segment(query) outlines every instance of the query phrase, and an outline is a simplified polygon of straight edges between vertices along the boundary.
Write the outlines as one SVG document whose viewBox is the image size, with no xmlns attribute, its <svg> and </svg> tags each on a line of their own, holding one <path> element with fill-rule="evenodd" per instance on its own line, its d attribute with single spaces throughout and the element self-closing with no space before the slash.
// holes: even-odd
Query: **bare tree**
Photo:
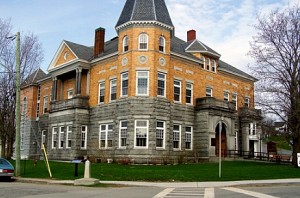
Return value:
<svg viewBox="0 0 300 198">
<path fill-rule="evenodd" d="M 15 33 L 12 32 L 12 26 L 10 20 L 5 20 L 0 18 L 0 137 L 2 149 L 1 150 L 1 156 L 6 156 L 4 157 L 10 158 L 12 154 L 13 150 L 13 146 L 15 134 L 15 103 L 16 99 L 15 78 L 15 43 L 13 40 Z M 21 82 L 40 65 L 43 59 L 43 53 L 41 45 L 37 38 L 38 37 L 31 33 L 21 33 L 21 44 L 20 48 L 21 52 Z"/>
<path fill-rule="evenodd" d="M 273 11 L 268 15 L 258 16 L 258 23 L 254 26 L 257 31 L 257 35 L 253 37 L 249 54 L 255 59 L 256 63 L 250 67 L 253 71 L 255 76 L 260 80 L 256 88 L 258 98 L 257 99 L 257 103 L 268 113 L 274 114 L 286 122 L 288 127 L 287 136 L 293 143 L 293 165 L 297 164 L 296 154 L 300 152 L 300 76 L 299 72 L 300 68 L 300 8 L 298 5 L 289 7 L 285 10 L 281 11 Z"/>
</svg>

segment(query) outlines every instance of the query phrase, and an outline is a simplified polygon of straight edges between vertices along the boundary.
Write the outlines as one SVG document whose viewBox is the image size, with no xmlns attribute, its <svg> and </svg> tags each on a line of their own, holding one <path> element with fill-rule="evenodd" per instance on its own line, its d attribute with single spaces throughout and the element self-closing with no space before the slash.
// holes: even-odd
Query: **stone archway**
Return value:
<svg viewBox="0 0 300 198">
<path fill-rule="evenodd" d="M 222 157 L 226 157 L 227 146 L 226 133 L 226 126 L 222 121 L 221 137 L 221 155 Z M 219 126 L 220 124 L 218 123 L 215 129 L 215 155 L 218 156 L 219 156 Z"/>
</svg>

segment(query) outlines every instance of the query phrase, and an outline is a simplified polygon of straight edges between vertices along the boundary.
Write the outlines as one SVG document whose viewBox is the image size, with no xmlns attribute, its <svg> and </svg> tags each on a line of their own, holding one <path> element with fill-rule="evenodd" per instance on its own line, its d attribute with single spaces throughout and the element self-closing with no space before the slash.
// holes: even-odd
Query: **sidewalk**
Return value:
<svg viewBox="0 0 300 198">
<path fill-rule="evenodd" d="M 261 185 L 266 184 L 270 185 L 275 184 L 292 184 L 299 183 L 300 185 L 300 178 L 298 179 L 285 179 L 263 180 L 255 180 L 233 181 L 211 182 L 154 182 L 132 181 L 100 181 L 100 183 L 107 184 L 127 185 L 130 186 L 148 186 L 157 187 L 167 188 L 190 187 L 205 187 L 203 188 L 212 187 L 225 187 L 243 185 Z M 56 184 L 67 184 L 72 185 L 74 184 L 74 180 L 61 180 L 43 179 L 29 178 L 25 178 L 17 177 L 19 178 L 15 178 L 17 182 L 32 183 Z"/>
</svg>

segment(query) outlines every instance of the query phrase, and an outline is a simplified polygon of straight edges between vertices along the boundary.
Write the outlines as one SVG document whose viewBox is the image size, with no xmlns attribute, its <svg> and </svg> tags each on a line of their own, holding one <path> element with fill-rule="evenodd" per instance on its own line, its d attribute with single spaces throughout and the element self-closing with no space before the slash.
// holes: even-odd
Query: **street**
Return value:
<svg viewBox="0 0 300 198">
<path fill-rule="evenodd" d="M 281 184 L 255 185 L 251 184 L 251 186 L 219 187 L 212 188 L 208 187 L 185 187 L 167 188 L 148 186 L 150 187 L 136 187 L 132 186 L 128 187 L 87 187 L 67 185 L 47 184 L 30 183 L 10 182 L 0 182 L 0 198 L 51 198 L 55 197 L 74 198 L 96 197 L 111 198 L 170 198 L 174 197 L 179 198 L 190 198 L 194 197 L 205 198 L 247 198 L 255 197 L 260 198 L 298 198 L 300 193 L 300 184 L 296 183 L 292 184 Z"/>
</svg>

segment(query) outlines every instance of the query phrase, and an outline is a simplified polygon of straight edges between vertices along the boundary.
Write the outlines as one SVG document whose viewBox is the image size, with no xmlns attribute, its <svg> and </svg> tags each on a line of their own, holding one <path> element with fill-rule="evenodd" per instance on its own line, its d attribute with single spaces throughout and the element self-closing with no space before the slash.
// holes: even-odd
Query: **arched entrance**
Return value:
<svg viewBox="0 0 300 198">
<path fill-rule="evenodd" d="M 226 141 L 226 126 L 222 121 L 221 136 L 221 155 L 222 157 L 226 157 L 226 150 L 227 146 Z M 215 140 L 215 152 L 216 156 L 219 156 L 219 124 L 220 126 L 219 122 L 216 127 L 215 132 L 216 133 L 215 136 L 216 137 Z"/>
</svg>

